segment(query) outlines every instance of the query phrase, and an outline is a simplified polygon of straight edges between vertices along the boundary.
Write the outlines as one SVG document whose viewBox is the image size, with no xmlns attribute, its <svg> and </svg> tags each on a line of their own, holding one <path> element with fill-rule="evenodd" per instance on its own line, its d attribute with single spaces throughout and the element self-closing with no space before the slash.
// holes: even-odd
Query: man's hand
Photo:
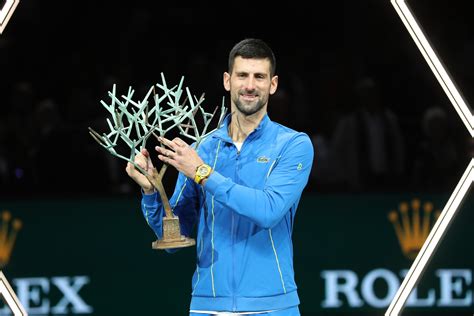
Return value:
<svg viewBox="0 0 474 316">
<path fill-rule="evenodd" d="M 159 141 L 163 143 L 167 148 L 162 147 L 158 146 L 155 147 L 158 153 L 158 158 L 162 161 L 176 168 L 180 172 L 189 178 L 193 179 L 195 175 L 196 169 L 198 166 L 204 163 L 195 150 L 181 139 L 179 138 L 175 138 L 171 141 L 163 137 L 159 137 Z"/>
<path fill-rule="evenodd" d="M 154 192 L 154 188 L 150 182 L 140 171 L 136 169 L 132 163 L 128 162 L 126 168 L 127 173 L 136 183 L 140 185 L 143 190 L 145 194 L 150 194 Z M 142 149 L 140 153 L 135 156 L 135 163 L 147 172 L 151 172 L 151 169 L 154 168 L 149 154 L 146 149 Z"/>
</svg>

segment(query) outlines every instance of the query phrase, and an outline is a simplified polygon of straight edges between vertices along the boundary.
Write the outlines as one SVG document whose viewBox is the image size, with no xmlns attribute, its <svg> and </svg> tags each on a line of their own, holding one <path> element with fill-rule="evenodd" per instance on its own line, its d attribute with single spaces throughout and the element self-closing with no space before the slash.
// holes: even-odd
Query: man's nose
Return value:
<svg viewBox="0 0 474 316">
<path fill-rule="evenodd" d="M 254 78 L 250 76 L 249 76 L 245 82 L 245 89 L 248 90 L 254 90 L 255 88 L 255 78 Z"/>
</svg>

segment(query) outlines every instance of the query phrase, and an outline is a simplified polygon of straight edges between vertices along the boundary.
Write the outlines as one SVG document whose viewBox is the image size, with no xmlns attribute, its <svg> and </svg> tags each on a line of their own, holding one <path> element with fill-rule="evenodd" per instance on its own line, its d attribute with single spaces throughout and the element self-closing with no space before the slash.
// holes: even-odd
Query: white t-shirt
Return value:
<svg viewBox="0 0 474 316">
<path fill-rule="evenodd" d="M 240 153 L 241 148 L 243 144 L 243 142 L 234 142 L 234 143 Z"/>
</svg>

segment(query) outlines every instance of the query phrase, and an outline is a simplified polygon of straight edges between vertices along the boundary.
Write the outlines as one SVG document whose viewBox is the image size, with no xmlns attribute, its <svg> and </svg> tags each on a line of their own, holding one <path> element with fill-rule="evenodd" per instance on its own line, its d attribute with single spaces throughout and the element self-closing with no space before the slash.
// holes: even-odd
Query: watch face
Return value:
<svg viewBox="0 0 474 316">
<path fill-rule="evenodd" d="M 201 166 L 198 171 L 199 175 L 204 176 L 207 174 L 208 170 L 209 169 L 205 166 Z"/>
<path fill-rule="evenodd" d="M 209 176 L 212 170 L 212 169 L 209 165 L 203 164 L 197 168 L 194 180 L 196 183 L 201 184 L 202 181 Z"/>
</svg>

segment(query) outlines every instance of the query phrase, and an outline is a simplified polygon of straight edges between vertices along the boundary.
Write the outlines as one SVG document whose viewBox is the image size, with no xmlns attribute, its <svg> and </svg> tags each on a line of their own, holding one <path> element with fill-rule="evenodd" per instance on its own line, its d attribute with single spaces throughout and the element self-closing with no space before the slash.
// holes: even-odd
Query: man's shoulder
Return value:
<svg viewBox="0 0 474 316">
<path fill-rule="evenodd" d="M 274 124 L 275 128 L 276 134 L 279 140 L 283 140 L 285 139 L 289 141 L 290 140 L 297 138 L 302 140 L 311 142 L 311 140 L 308 134 L 304 132 L 300 131 L 298 131 L 290 127 L 289 127 L 277 122 L 271 122 Z"/>
<path fill-rule="evenodd" d="M 313 144 L 309 135 L 304 132 L 298 131 L 294 129 L 279 123 L 274 123 L 274 138 L 272 141 L 277 148 L 279 148 L 280 152 L 292 155 L 298 154 L 302 154 L 308 157 L 308 159 L 312 159 L 313 151 L 314 151 Z"/>
</svg>

